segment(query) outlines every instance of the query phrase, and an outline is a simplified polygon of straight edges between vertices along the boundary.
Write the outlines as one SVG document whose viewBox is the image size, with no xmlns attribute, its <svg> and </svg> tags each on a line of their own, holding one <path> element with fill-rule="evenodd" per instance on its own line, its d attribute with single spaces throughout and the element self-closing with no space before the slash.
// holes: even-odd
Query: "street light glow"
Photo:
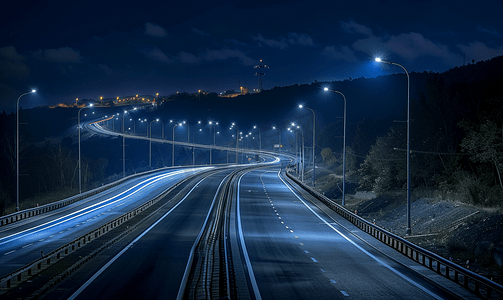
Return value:
<svg viewBox="0 0 503 300">
<path fill-rule="evenodd" d="M 303 108 L 303 105 L 300 105 L 297 107 L 302 108 Z"/>
<path fill-rule="evenodd" d="M 37 91 L 34 89 L 33 88 L 31 92 L 34 93 Z"/>
<path fill-rule="evenodd" d="M 326 87 L 325 86 L 324 91 L 328 91 L 328 88 Z"/>
<path fill-rule="evenodd" d="M 375 60 L 377 62 L 381 62 L 382 61 L 380 57 L 376 57 Z"/>
</svg>

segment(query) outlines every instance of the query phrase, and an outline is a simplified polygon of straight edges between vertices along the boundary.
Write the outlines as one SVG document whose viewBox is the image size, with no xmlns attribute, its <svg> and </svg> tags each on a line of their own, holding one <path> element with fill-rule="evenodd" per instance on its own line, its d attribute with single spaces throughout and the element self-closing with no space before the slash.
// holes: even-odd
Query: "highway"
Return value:
<svg viewBox="0 0 503 300">
<path fill-rule="evenodd" d="M 160 194 L 174 184 L 189 175 L 210 169 L 210 167 L 201 167 L 197 168 L 178 168 L 161 171 L 135 178 L 115 187 L 60 209 L 0 227 L 0 276 L 4 276 L 41 257 L 41 254 L 52 251 L 124 213 L 128 212 L 133 209 Z"/>
<path fill-rule="evenodd" d="M 0 227 L 0 261 L 2 277 L 40 257 L 41 253 L 51 251 L 156 197 L 187 176 L 195 175 L 177 188 L 177 192 L 164 198 L 161 205 L 148 215 L 138 228 L 53 287 L 46 289 L 42 299 L 197 299 L 220 298 L 259 299 L 344 299 L 350 297 L 358 299 L 454 299 L 453 295 L 404 264 L 380 251 L 368 241 L 369 237 L 339 215 L 329 213 L 316 200 L 281 174 L 282 167 L 291 160 L 287 155 L 280 158 L 270 154 L 267 158 L 268 163 L 219 167 L 176 168 L 159 171 L 132 179 L 120 185 L 63 208 Z M 225 219 L 215 230 L 224 232 L 218 235 L 205 234 L 214 219 Z M 213 240 L 220 246 L 209 252 L 199 248 Z"/>
<path fill-rule="evenodd" d="M 238 182 L 239 188 L 233 213 L 237 228 L 235 235 L 229 238 L 238 240 L 244 263 L 249 262 L 245 269 L 250 294 L 240 295 L 242 299 L 343 299 L 350 297 L 357 299 L 455 299 L 451 295 L 409 269 L 380 253 L 325 214 L 296 191 L 280 177 L 278 167 L 248 171 Z M 157 221 L 143 231 L 136 234 L 136 238 L 124 247 L 118 248 L 100 265 L 95 266 L 85 275 L 64 284 L 58 291 L 48 295 L 48 299 L 176 299 L 187 299 L 182 282 L 188 268 L 190 252 L 209 215 L 210 208 L 215 205 L 216 193 L 231 169 L 199 180 L 175 207 L 167 208 L 157 213 Z"/>
<path fill-rule="evenodd" d="M 203 178 L 181 200 L 176 207 L 164 209 L 157 213 L 158 221 L 142 233 L 124 249 L 112 257 L 111 264 L 106 264 L 94 272 L 69 299 L 173 299 L 178 294 L 188 261 L 190 252 L 207 218 L 211 206 L 215 204 L 217 192 L 223 179 L 232 171 L 226 170 L 210 177 Z"/>
<path fill-rule="evenodd" d="M 262 299 L 341 299 L 349 297 L 356 299 L 448 299 L 453 297 L 423 278 L 394 261 L 386 257 L 344 229 L 286 184 L 279 176 L 278 169 L 251 171 L 241 179 L 239 198 L 242 229 L 257 285 Z"/>
</svg>

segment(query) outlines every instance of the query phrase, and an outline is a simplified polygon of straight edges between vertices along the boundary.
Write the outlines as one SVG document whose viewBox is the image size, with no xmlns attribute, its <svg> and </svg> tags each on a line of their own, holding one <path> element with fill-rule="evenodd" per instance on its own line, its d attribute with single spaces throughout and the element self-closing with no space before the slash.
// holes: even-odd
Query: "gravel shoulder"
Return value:
<svg viewBox="0 0 503 300">
<path fill-rule="evenodd" d="M 470 205 L 457 201 L 451 201 L 425 197 L 411 200 L 411 235 L 406 235 L 407 217 L 406 192 L 376 196 L 372 191 L 356 191 L 357 183 L 349 181 L 346 185 L 345 207 L 369 221 L 424 248 L 501 284 L 503 283 L 503 215 L 501 210 Z M 317 184 L 316 189 L 337 202 L 341 204 L 341 181 L 338 176 L 325 170 L 320 170 L 317 175 Z M 311 182 L 305 179 L 306 184 Z"/>
</svg>

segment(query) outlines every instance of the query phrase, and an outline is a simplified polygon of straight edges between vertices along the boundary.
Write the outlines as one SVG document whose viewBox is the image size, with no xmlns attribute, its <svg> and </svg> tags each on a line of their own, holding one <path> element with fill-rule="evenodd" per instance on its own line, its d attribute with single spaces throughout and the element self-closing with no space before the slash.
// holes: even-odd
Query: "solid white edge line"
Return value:
<svg viewBox="0 0 503 300">
<path fill-rule="evenodd" d="M 281 177 L 278 172 L 277 176 L 284 184 L 303 204 L 317 217 L 333 230 L 340 235 L 350 243 L 364 253 L 397 275 L 401 277 L 405 280 L 423 291 L 436 299 L 444 299 L 439 296 L 435 294 L 421 285 L 387 264 L 367 251 L 357 244 L 350 239 L 340 231 L 334 227 L 318 214 L 302 199 L 298 195 L 297 193 L 293 191 L 290 187 Z"/>
<path fill-rule="evenodd" d="M 242 229 L 240 203 L 240 189 L 241 181 L 242 177 L 248 173 L 241 175 L 238 181 L 237 196 L 237 215 L 238 229 L 240 240 L 241 246 L 247 267 L 248 271 L 249 278 L 255 295 L 255 299 L 260 300 L 262 299 L 260 293 L 254 274 L 250 259 L 249 258 L 246 246 Z"/>
<path fill-rule="evenodd" d="M 139 192 L 149 186 L 161 180 L 188 172 L 192 172 L 192 169 L 186 169 L 184 170 L 176 171 L 164 174 L 157 175 L 151 178 L 144 180 L 139 183 L 116 195 L 84 208 L 56 219 L 25 230 L 20 232 L 15 233 L 0 239 L 0 245 L 2 245 L 13 241 L 39 232 L 70 221 L 74 219 L 111 205 L 123 200 Z M 121 198 L 118 197 L 148 181 L 151 181 L 132 192 L 132 193 Z M 103 203 L 117 198 L 119 199 L 104 204 Z M 50 223 L 52 225 L 45 226 Z M 33 229 L 41 228 L 37 230 Z M 102 206 L 97 206 L 102 204 Z M 17 237 L 10 238 L 14 236 Z"/>
<path fill-rule="evenodd" d="M 188 197 L 191 193 L 202 181 L 207 178 L 203 178 L 186 194 L 184 198 L 180 201 L 172 208 L 158 220 L 148 228 L 140 235 L 129 244 L 114 257 L 104 266 L 97 272 L 73 294 L 67 299 L 71 300 L 75 299 L 84 289 L 85 289 L 115 261 L 130 248 L 140 239 L 159 223 L 175 209 Z"/>
</svg>

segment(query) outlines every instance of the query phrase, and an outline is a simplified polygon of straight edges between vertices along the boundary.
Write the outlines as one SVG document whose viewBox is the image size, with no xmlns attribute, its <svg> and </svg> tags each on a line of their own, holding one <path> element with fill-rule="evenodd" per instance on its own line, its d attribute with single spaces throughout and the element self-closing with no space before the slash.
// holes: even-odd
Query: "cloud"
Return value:
<svg viewBox="0 0 503 300">
<path fill-rule="evenodd" d="M 474 59 L 476 61 L 486 60 L 503 54 L 503 47 L 494 48 L 490 48 L 482 42 L 477 41 L 464 45 L 456 45 L 465 54 L 467 59 L 470 60 Z"/>
<path fill-rule="evenodd" d="M 280 40 L 268 39 L 264 38 L 262 35 L 252 36 L 253 40 L 272 48 L 277 48 L 282 50 L 286 49 L 291 45 L 314 46 L 314 42 L 310 36 L 306 34 L 301 34 L 290 32 L 292 33 L 288 33 L 287 38 L 281 38 Z"/>
<path fill-rule="evenodd" d="M 487 28 L 480 25 L 478 25 L 477 28 L 478 31 L 484 33 L 497 37 L 500 37 L 500 34 L 494 27 L 490 26 Z"/>
<path fill-rule="evenodd" d="M 345 22 L 341 21 L 340 23 L 342 28 L 344 32 L 354 34 L 354 33 L 368 35 L 366 36 L 370 36 L 372 35 L 372 31 L 370 28 L 352 21 L 348 22 Z"/>
<path fill-rule="evenodd" d="M 178 59 L 183 63 L 192 64 L 196 64 L 201 62 L 201 57 L 197 57 L 196 55 L 187 52 L 181 51 L 178 56 Z"/>
<path fill-rule="evenodd" d="M 288 38 L 287 40 L 289 44 L 297 44 L 305 46 L 313 46 L 314 44 L 312 39 L 309 35 L 305 34 L 290 33 L 288 34 Z"/>
<path fill-rule="evenodd" d="M 243 52 L 239 50 L 232 49 L 228 49 L 224 48 L 219 50 L 212 50 L 206 49 L 205 52 L 200 55 L 196 55 L 182 51 L 178 54 L 178 60 L 183 63 L 191 64 L 195 64 L 200 63 L 204 61 L 218 61 L 230 59 L 238 59 L 242 64 L 246 66 L 250 66 L 254 64 L 256 60 L 250 58 Z"/>
<path fill-rule="evenodd" d="M 0 48 L 0 56 L 11 61 L 20 61 L 24 60 L 24 56 L 23 56 L 18 53 L 17 52 L 14 46 L 10 45 L 11 46 L 8 46 Z"/>
<path fill-rule="evenodd" d="M 331 59 L 348 61 L 349 62 L 357 62 L 358 60 L 354 53 L 354 51 L 347 46 L 340 46 L 338 51 L 335 48 L 335 46 L 328 46 L 323 49 L 323 50 L 322 54 L 327 57 Z"/>
<path fill-rule="evenodd" d="M 232 58 L 236 58 L 240 60 L 245 66 L 249 66 L 254 64 L 255 62 L 256 61 L 250 58 L 243 52 L 239 50 L 227 49 L 222 49 L 220 50 L 209 50 L 204 56 L 205 60 L 209 61 L 220 60 L 224 60 Z"/>
<path fill-rule="evenodd" d="M 148 22 L 146 23 L 145 24 L 145 34 L 150 36 L 157 37 L 161 38 L 167 36 L 167 33 L 165 29 L 158 25 L 156 25 Z"/>
<path fill-rule="evenodd" d="M 196 34 L 202 36 L 207 37 L 211 37 L 211 35 L 210 34 L 203 31 L 199 30 L 195 28 L 191 28 L 191 31 Z"/>
<path fill-rule="evenodd" d="M 413 60 L 422 56 L 427 56 L 441 58 L 445 64 L 453 66 L 460 61 L 459 55 L 456 54 L 451 51 L 448 46 L 431 40 L 426 38 L 420 33 L 411 32 L 387 37 L 380 37 L 372 35 L 366 38 L 358 40 L 352 44 L 354 49 L 374 56 L 383 53 L 393 53 L 407 60 Z"/>
<path fill-rule="evenodd" d="M 79 63 L 82 61 L 82 57 L 79 52 L 69 47 L 60 47 L 62 48 L 54 49 L 38 50 L 32 55 L 35 59 L 58 63 Z"/>
<path fill-rule="evenodd" d="M 148 49 L 143 49 L 137 50 L 141 53 L 154 60 L 159 61 L 166 63 L 172 63 L 175 61 L 174 60 L 170 58 L 165 54 L 159 48 L 155 47 L 152 47 Z"/>
<path fill-rule="evenodd" d="M 113 73 L 112 69 L 107 65 L 102 64 L 98 64 L 98 68 L 106 74 L 109 75 Z"/>
<path fill-rule="evenodd" d="M 8 46 L 4 47 L 0 47 L 0 78 L 4 79 L 11 78 L 20 79 L 25 78 L 29 75 L 31 71 L 29 67 L 25 63 L 25 57 L 17 52 L 14 46 Z"/>
<path fill-rule="evenodd" d="M 388 47 L 395 53 L 407 59 L 411 59 L 411 60 L 424 55 L 443 58 L 444 59 L 448 59 L 452 54 L 448 49 L 447 45 L 443 45 L 439 43 L 435 43 L 428 39 L 424 38 L 422 34 L 412 32 L 407 34 L 401 34 L 397 36 L 391 36 L 387 43 Z"/>
<path fill-rule="evenodd" d="M 257 37 L 253 36 L 252 38 L 260 43 L 272 48 L 277 48 L 283 50 L 289 47 L 286 41 L 284 40 L 278 41 L 271 39 L 266 39 L 259 34 Z"/>
</svg>

